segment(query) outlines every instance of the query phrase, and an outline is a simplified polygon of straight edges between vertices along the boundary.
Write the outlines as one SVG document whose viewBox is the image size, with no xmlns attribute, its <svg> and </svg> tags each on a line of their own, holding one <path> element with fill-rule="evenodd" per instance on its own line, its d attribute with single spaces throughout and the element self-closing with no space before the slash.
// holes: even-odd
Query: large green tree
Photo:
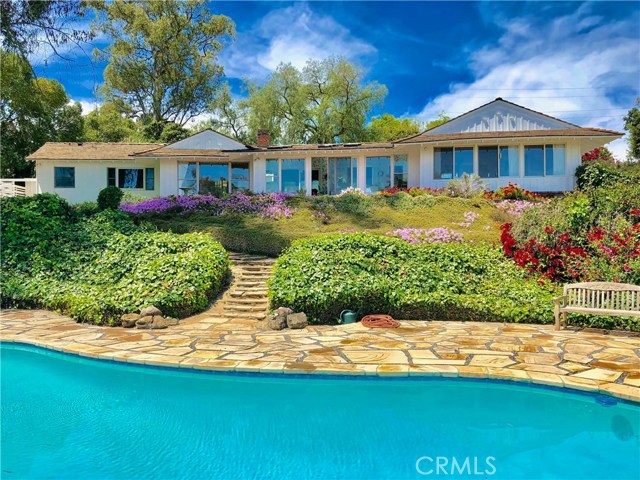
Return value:
<svg viewBox="0 0 640 480">
<path fill-rule="evenodd" d="M 235 30 L 233 22 L 226 16 L 211 14 L 203 0 L 114 0 L 110 2 L 92 3 L 97 13 L 97 28 L 109 35 L 112 42 L 103 53 L 109 59 L 105 71 L 103 92 L 107 101 L 112 102 L 122 112 L 133 118 L 144 119 L 145 123 L 156 122 L 173 122 L 182 126 L 195 116 L 203 112 L 218 90 L 223 69 L 217 62 L 218 56 L 226 41 L 232 38 Z"/>
<path fill-rule="evenodd" d="M 302 70 L 288 64 L 281 64 L 262 86 L 247 82 L 248 97 L 234 102 L 230 95 L 222 96 L 211 105 L 215 116 L 225 132 L 241 139 L 255 142 L 258 129 L 268 128 L 273 142 L 290 143 L 330 143 L 338 141 L 362 141 L 367 137 L 366 124 L 367 118 L 376 106 L 381 104 L 387 92 L 386 87 L 375 82 L 365 83 L 362 70 L 355 65 L 342 58 L 330 58 L 322 61 L 310 60 Z"/>
<path fill-rule="evenodd" d="M 1 0 L 0 5 L 0 32 L 2 39 L 2 47 L 5 51 L 18 54 L 24 58 L 40 48 L 45 47 L 51 49 L 54 54 L 64 58 L 64 54 L 59 51 L 61 46 L 70 42 L 78 45 L 92 38 L 94 34 L 87 29 L 82 28 L 81 21 L 84 14 L 84 3 L 77 0 Z"/>
<path fill-rule="evenodd" d="M 386 113 L 378 117 L 373 118 L 368 128 L 368 139 L 371 141 L 393 141 L 420 133 L 424 129 L 422 123 L 416 120 L 408 118 L 399 118 Z"/>
<path fill-rule="evenodd" d="M 24 158 L 48 141 L 77 141 L 83 138 L 83 120 L 80 103 L 71 104 L 62 85 L 54 80 L 33 77 L 31 66 L 24 58 L 16 54 L 0 52 L 0 77 L 2 81 L 0 92 L 0 132 L 1 140 L 0 149 L 1 177 L 9 178 L 33 177 L 35 165 Z"/>
<path fill-rule="evenodd" d="M 637 161 L 640 161 L 640 107 L 640 97 L 637 101 L 637 106 L 632 108 L 624 118 L 625 125 L 623 126 L 629 135 L 629 149 L 628 153 L 629 157 Z"/>
<path fill-rule="evenodd" d="M 86 141 L 99 142 L 109 142 L 140 141 L 140 136 L 138 130 L 138 126 L 135 121 L 122 115 L 118 108 L 108 101 L 85 116 L 85 128 L 84 137 Z"/>
</svg>

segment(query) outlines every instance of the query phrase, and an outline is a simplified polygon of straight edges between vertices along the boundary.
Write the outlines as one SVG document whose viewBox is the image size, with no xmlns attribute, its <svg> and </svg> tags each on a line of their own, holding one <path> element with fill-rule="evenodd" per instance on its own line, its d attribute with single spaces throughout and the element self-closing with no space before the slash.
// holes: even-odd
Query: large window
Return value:
<svg viewBox="0 0 640 480">
<path fill-rule="evenodd" d="M 266 192 L 279 192 L 280 188 L 279 181 L 279 163 L 278 159 L 266 159 Z"/>
<path fill-rule="evenodd" d="M 515 177 L 519 176 L 519 148 L 516 146 L 499 146 L 500 164 L 500 171 L 499 173 L 501 177 Z"/>
<path fill-rule="evenodd" d="M 249 190 L 250 186 L 249 172 L 250 172 L 248 163 L 231 163 L 231 187 L 232 191 L 244 191 Z"/>
<path fill-rule="evenodd" d="M 464 173 L 473 174 L 473 148 L 469 148 L 437 147 L 434 150 L 434 179 L 445 179 L 460 178 Z"/>
<path fill-rule="evenodd" d="M 154 190 L 155 188 L 155 169 L 153 168 L 145 168 L 145 189 L 148 190 Z"/>
<path fill-rule="evenodd" d="M 75 167 L 54 167 L 54 188 L 75 188 Z"/>
<path fill-rule="evenodd" d="M 454 148 L 454 157 L 455 177 L 460 178 L 464 173 L 471 174 L 473 173 L 473 147 L 463 148 Z"/>
<path fill-rule="evenodd" d="M 544 176 L 565 175 L 565 170 L 566 150 L 564 145 L 530 145 L 525 147 L 525 176 Z"/>
<path fill-rule="evenodd" d="M 118 169 L 118 184 L 119 188 L 136 189 L 143 189 L 143 169 Z"/>
<path fill-rule="evenodd" d="M 498 147 L 478 147 L 478 175 L 482 178 L 498 178 Z"/>
<path fill-rule="evenodd" d="M 281 164 L 282 192 L 295 194 L 301 191 L 305 191 L 305 159 L 282 159 Z"/>
<path fill-rule="evenodd" d="M 198 177 L 198 193 L 212 195 L 220 196 L 228 193 L 229 185 L 229 166 L 227 163 L 221 164 L 207 164 L 201 163 L 199 164 Z"/>
<path fill-rule="evenodd" d="M 386 156 L 387 157 L 366 157 L 366 189 L 367 193 L 374 193 L 387 188 L 391 187 L 391 164 L 390 157 Z"/>
<path fill-rule="evenodd" d="M 357 186 L 357 158 L 343 157 L 345 158 L 329 158 L 328 181 L 328 193 L 333 195 L 339 193 L 343 190 L 348 188 Z"/>
<path fill-rule="evenodd" d="M 197 163 L 180 163 L 178 167 L 178 186 L 180 194 L 186 195 L 191 194 L 197 193 L 197 187 L 196 183 L 197 175 Z"/>
<path fill-rule="evenodd" d="M 408 158 L 406 154 L 402 155 L 396 155 L 394 158 L 394 171 L 393 186 L 399 188 L 407 188 L 408 184 Z"/>
</svg>

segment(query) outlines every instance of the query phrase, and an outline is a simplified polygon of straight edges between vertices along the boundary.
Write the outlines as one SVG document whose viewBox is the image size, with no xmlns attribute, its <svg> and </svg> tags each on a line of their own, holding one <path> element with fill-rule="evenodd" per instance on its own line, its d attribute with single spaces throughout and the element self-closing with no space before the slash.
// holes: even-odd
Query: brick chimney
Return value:
<svg viewBox="0 0 640 480">
<path fill-rule="evenodd" d="M 257 147 L 265 148 L 269 146 L 270 144 L 270 133 L 268 129 L 258 129 L 257 136 Z"/>
</svg>

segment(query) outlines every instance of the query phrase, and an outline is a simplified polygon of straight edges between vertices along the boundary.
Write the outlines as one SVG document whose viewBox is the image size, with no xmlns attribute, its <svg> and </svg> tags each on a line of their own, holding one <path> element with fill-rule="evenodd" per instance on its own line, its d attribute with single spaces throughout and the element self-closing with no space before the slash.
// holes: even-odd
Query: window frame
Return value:
<svg viewBox="0 0 640 480">
<path fill-rule="evenodd" d="M 145 168 L 117 168 L 117 184 L 118 188 L 122 189 L 131 190 L 144 190 L 145 186 Z M 138 170 L 142 174 L 137 178 L 141 178 L 141 182 L 142 186 L 138 187 L 138 181 L 136 181 L 136 187 L 125 187 L 121 185 L 121 181 L 120 172 L 128 170 Z"/>
<path fill-rule="evenodd" d="M 75 188 L 75 176 L 76 178 L 75 166 L 70 167 L 68 166 L 54 166 L 54 188 Z M 69 170 L 72 172 L 71 179 L 71 185 L 62 185 L 58 184 L 59 179 L 57 174 L 56 174 L 58 170 Z"/>
<path fill-rule="evenodd" d="M 567 147 L 566 144 L 560 143 L 544 143 L 540 144 L 522 144 L 523 152 L 524 170 L 522 173 L 523 177 L 530 178 L 560 177 L 566 176 Z M 564 173 L 556 175 L 547 173 L 547 150 L 550 146 L 552 150 L 555 147 L 563 147 L 564 151 L 564 167 L 563 169 Z M 526 175 L 527 165 L 527 148 L 542 148 L 542 175 Z"/>
<path fill-rule="evenodd" d="M 144 189 L 147 191 L 154 191 L 155 189 L 155 168 L 153 167 L 145 167 L 144 170 Z M 148 175 L 150 171 L 151 173 L 151 189 L 149 186 L 149 179 Z"/>
</svg>

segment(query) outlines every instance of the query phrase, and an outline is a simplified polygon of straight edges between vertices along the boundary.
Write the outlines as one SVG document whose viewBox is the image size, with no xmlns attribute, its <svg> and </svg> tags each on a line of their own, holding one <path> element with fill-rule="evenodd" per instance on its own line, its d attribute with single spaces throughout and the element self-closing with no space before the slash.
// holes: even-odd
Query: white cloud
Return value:
<svg viewBox="0 0 640 480">
<path fill-rule="evenodd" d="M 72 105 L 76 103 L 80 103 L 82 110 L 82 115 L 86 115 L 91 112 L 97 109 L 101 106 L 101 103 L 96 100 L 90 99 L 83 99 L 81 98 L 77 99 L 69 98 L 68 105 Z"/>
<path fill-rule="evenodd" d="M 223 53 L 221 59 L 227 76 L 240 78 L 247 77 L 259 80 L 263 79 L 281 63 L 289 63 L 299 68 L 303 67 L 308 59 L 324 59 L 330 56 L 343 56 L 360 63 L 373 60 L 377 53 L 376 47 L 354 36 L 349 29 L 335 21 L 332 17 L 314 12 L 307 4 L 296 4 L 292 6 L 272 11 L 260 20 L 251 30 L 239 32 L 236 43 L 228 47 Z"/>
<path fill-rule="evenodd" d="M 640 42 L 638 38 L 635 19 L 611 21 L 590 14 L 590 7 L 583 5 L 571 14 L 540 23 L 533 18 L 492 18 L 506 30 L 498 41 L 470 54 L 467 63 L 476 80 L 467 84 L 451 84 L 448 93 L 437 96 L 426 105 L 417 117 L 424 120 L 436 118 L 441 111 L 456 116 L 498 97 L 508 100 L 579 125 L 621 130 L 623 126 L 622 118 L 632 106 L 638 91 Z M 619 140 L 609 145 L 616 156 L 623 159 L 626 155 L 626 144 Z"/>
</svg>

